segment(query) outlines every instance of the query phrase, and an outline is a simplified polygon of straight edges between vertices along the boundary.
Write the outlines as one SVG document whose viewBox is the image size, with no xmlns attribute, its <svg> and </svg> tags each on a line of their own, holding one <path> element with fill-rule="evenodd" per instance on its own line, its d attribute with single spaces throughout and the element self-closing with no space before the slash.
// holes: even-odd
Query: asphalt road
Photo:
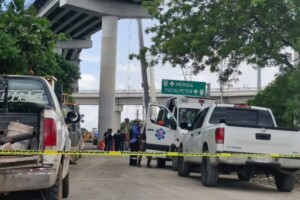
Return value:
<svg viewBox="0 0 300 200">
<path fill-rule="evenodd" d="M 84 157 L 79 160 L 77 165 L 71 166 L 71 171 L 70 175 L 71 183 L 70 195 L 67 200 L 92 200 L 96 199 L 107 200 L 126 200 L 139 199 L 143 200 L 166 199 L 205 200 L 219 199 L 234 200 L 260 199 L 269 200 L 276 200 L 289 199 L 294 200 L 299 199 L 300 193 L 298 189 L 290 193 L 277 192 L 275 185 L 271 186 L 261 185 L 253 183 L 243 182 L 238 181 L 237 177 L 233 176 L 221 176 L 219 183 L 217 187 L 211 188 L 203 187 L 201 181 L 201 176 L 196 173 L 192 173 L 190 177 L 186 178 L 179 177 L 170 167 L 163 169 L 156 169 L 158 168 L 149 169 L 145 167 L 144 161 L 141 168 L 129 166 L 128 157 Z M 88 143 L 87 148 L 92 147 Z"/>
<path fill-rule="evenodd" d="M 275 185 L 266 185 L 248 182 L 242 182 L 237 179 L 237 176 L 221 176 L 219 183 L 217 187 L 211 188 L 203 187 L 201 181 L 201 175 L 193 172 L 189 178 L 178 177 L 177 172 L 172 170 L 170 165 L 164 169 L 153 168 L 149 169 L 145 167 L 145 159 L 141 168 L 129 166 L 129 157 L 98 157 L 86 156 L 77 161 L 77 165 L 71 165 L 70 172 L 70 194 L 67 200 L 94 200 L 98 199 L 105 200 L 161 200 L 212 200 L 216 199 L 223 200 L 252 200 L 256 199 L 273 200 L 294 200 L 299 199 L 300 193 L 299 188 L 290 193 L 277 192 Z M 23 194 L 17 194 L 18 198 L 13 195 L 5 199 L 36 200 L 38 194 L 30 192 Z M 86 144 L 86 149 L 96 149 L 90 142 Z M 155 165 L 155 161 L 151 164 Z"/>
</svg>

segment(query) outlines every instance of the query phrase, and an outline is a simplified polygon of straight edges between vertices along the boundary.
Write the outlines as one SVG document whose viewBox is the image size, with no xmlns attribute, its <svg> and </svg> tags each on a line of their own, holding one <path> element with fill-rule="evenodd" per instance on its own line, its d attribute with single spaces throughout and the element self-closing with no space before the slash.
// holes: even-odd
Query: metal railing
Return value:
<svg viewBox="0 0 300 200">
<path fill-rule="evenodd" d="M 260 90 L 256 87 L 242 87 L 238 88 L 223 88 L 223 92 L 241 92 L 254 91 L 258 91 Z M 144 91 L 141 89 L 133 89 L 129 90 L 117 90 L 114 92 L 119 93 L 125 93 L 123 94 L 130 93 L 132 94 L 137 93 L 141 93 Z M 79 93 L 88 94 L 92 94 L 99 93 L 99 90 L 79 90 L 78 94 Z M 221 92 L 220 88 L 211 88 L 211 92 Z M 161 93 L 161 92 L 160 88 L 159 90 L 155 90 L 156 93 Z"/>
</svg>

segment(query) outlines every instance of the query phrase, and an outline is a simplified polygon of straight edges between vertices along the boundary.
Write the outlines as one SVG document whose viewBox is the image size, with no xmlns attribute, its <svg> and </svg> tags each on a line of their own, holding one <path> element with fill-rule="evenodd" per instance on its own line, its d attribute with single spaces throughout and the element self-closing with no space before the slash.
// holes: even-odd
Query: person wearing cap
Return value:
<svg viewBox="0 0 300 200">
<path fill-rule="evenodd" d="M 139 138 L 141 134 L 139 125 L 139 121 L 138 120 L 134 120 L 129 132 L 129 135 L 130 151 L 134 152 L 138 152 L 139 150 Z M 137 156 L 130 156 L 130 165 L 137 165 Z"/>
<path fill-rule="evenodd" d="M 120 126 L 121 134 L 124 135 L 125 135 L 124 146 L 123 150 L 124 149 L 128 149 L 129 147 L 129 131 L 130 129 L 129 118 L 125 118 L 124 122 L 121 123 L 121 128 Z"/>
</svg>

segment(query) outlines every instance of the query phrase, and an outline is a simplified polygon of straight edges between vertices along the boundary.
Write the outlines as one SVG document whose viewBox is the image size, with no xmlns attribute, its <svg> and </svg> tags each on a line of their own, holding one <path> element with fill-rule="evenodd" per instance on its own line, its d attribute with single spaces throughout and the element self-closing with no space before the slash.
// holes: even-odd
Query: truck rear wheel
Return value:
<svg viewBox="0 0 300 200">
<path fill-rule="evenodd" d="M 180 156 L 182 157 L 178 157 L 178 176 L 183 177 L 188 177 L 190 175 L 191 167 L 184 162 L 184 157 Z"/>
<path fill-rule="evenodd" d="M 57 177 L 55 184 L 51 187 L 43 190 L 42 192 L 43 198 L 41 199 L 54 200 L 62 200 L 63 181 L 62 180 L 62 164 L 60 164 L 58 172 Z"/>
<path fill-rule="evenodd" d="M 176 171 L 178 170 L 178 156 L 174 156 L 173 158 L 172 156 L 172 168 L 175 172 Z M 177 153 L 178 152 L 177 148 L 173 148 L 172 152 L 176 152 Z"/>
<path fill-rule="evenodd" d="M 179 170 L 178 169 L 178 156 L 176 156 L 172 158 L 172 169 L 175 171 Z"/>
<path fill-rule="evenodd" d="M 166 163 L 166 159 L 160 158 L 158 158 L 156 159 L 157 163 L 157 168 L 165 168 Z"/>
<path fill-rule="evenodd" d="M 293 190 L 295 182 L 295 175 L 293 174 L 288 174 L 280 173 L 280 172 L 276 175 L 275 176 L 275 183 L 278 190 L 278 191 L 287 192 L 291 192 Z"/>
<path fill-rule="evenodd" d="M 64 179 L 63 178 L 63 183 L 62 183 L 63 185 L 62 188 L 63 186 L 62 191 L 62 196 L 63 198 L 67 198 L 69 194 L 69 171 L 68 173 Z"/>
<path fill-rule="evenodd" d="M 202 158 L 201 169 L 201 176 L 202 182 L 204 186 L 211 187 L 216 186 L 218 181 L 219 171 L 218 167 L 216 166 L 211 165 L 210 161 L 210 157 L 205 156 Z M 208 151 L 204 152 L 207 153 Z"/>
</svg>

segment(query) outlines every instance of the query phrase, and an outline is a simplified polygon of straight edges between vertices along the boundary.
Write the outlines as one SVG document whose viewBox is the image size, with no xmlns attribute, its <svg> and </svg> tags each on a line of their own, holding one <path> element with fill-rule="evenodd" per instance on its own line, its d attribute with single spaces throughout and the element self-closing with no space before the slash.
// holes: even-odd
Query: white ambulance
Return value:
<svg viewBox="0 0 300 200">
<path fill-rule="evenodd" d="M 182 136 L 188 132 L 186 128 L 191 126 L 194 119 L 198 112 L 215 103 L 216 101 L 215 99 L 203 97 L 204 98 L 196 97 L 176 96 L 169 99 L 165 102 L 161 104 L 150 103 L 148 109 L 146 124 L 146 152 L 178 152 L 179 145 L 182 139 Z M 167 160 L 172 160 L 172 166 L 175 171 L 178 167 L 178 162 L 177 157 L 170 158 L 164 157 L 157 157 L 157 167 L 164 168 Z"/>
</svg>

